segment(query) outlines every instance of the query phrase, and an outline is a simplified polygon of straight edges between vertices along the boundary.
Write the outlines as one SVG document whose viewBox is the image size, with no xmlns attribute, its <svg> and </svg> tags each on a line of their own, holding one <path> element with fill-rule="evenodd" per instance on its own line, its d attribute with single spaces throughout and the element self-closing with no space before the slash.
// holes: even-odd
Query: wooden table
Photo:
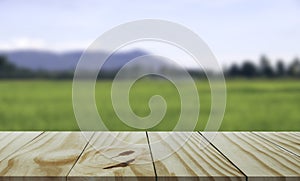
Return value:
<svg viewBox="0 0 300 181">
<path fill-rule="evenodd" d="M 146 179 L 150 180 L 167 179 L 187 179 L 244 180 L 261 180 L 265 179 L 284 180 L 300 180 L 300 132 L 219 132 L 215 134 L 211 132 L 193 132 L 185 144 L 179 150 L 173 150 L 174 153 L 160 160 L 158 159 L 160 155 L 172 151 L 182 138 L 185 133 L 181 132 L 174 133 L 167 141 L 163 140 L 166 133 L 160 132 L 86 132 L 85 136 L 80 132 L 0 132 L 0 180 L 23 179 L 27 180 L 44 179 L 74 180 L 119 179 Z M 122 144 L 120 140 L 141 146 Z M 161 143 L 154 146 L 154 142 Z M 110 145 L 104 149 L 103 145 Z"/>
</svg>

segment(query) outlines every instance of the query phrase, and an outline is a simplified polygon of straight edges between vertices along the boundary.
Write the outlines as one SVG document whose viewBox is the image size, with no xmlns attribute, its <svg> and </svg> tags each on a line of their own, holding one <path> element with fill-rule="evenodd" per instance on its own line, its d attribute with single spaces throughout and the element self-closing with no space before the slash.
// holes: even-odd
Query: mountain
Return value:
<svg viewBox="0 0 300 181">
<path fill-rule="evenodd" d="M 51 71 L 74 70 L 83 52 L 84 51 L 74 51 L 59 53 L 49 51 L 29 50 L 16 50 L 14 51 L 0 51 L 0 55 L 3 55 L 7 57 L 9 61 L 20 67 L 27 68 L 33 70 L 37 70 L 41 69 Z M 104 71 L 117 70 L 122 67 L 131 60 L 137 57 L 150 54 L 149 53 L 141 50 L 134 50 L 132 51 L 116 53 L 112 54 L 109 58 L 104 64 L 102 68 Z M 89 52 L 88 54 L 93 57 L 102 56 L 106 54 L 106 52 Z M 164 66 L 164 62 L 155 61 L 155 66 Z M 149 66 L 152 64 L 148 64 L 144 66 Z"/>
</svg>

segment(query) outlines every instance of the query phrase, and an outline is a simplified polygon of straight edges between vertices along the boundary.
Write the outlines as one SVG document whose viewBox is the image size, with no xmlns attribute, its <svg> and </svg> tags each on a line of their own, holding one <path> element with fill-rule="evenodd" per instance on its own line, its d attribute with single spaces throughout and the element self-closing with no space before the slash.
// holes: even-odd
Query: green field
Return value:
<svg viewBox="0 0 300 181">
<path fill-rule="evenodd" d="M 255 130 L 278 131 L 287 130 L 300 131 L 300 81 L 294 80 L 227 80 L 227 106 L 225 115 L 220 130 L 230 131 L 235 130 Z M 78 130 L 72 107 L 72 81 L 44 81 L 40 80 L 32 81 L 14 81 L 2 80 L 0 84 L 0 130 Z M 158 94 L 164 97 L 168 105 L 168 109 L 165 117 L 160 124 L 151 130 L 172 130 L 178 119 L 180 108 L 180 101 L 177 91 L 173 85 L 166 81 L 143 80 L 136 83 L 133 87 L 130 93 L 130 101 L 132 108 L 137 115 L 144 116 L 149 114 L 148 100 L 153 95 Z M 96 99 L 99 112 L 106 125 L 112 130 L 134 130 L 120 121 L 113 110 L 110 99 L 110 81 L 98 81 L 96 88 Z M 201 131 L 204 127 L 210 111 L 210 91 L 207 82 L 203 81 L 198 81 L 197 86 L 199 90 L 201 105 L 199 121 L 196 129 Z"/>
</svg>

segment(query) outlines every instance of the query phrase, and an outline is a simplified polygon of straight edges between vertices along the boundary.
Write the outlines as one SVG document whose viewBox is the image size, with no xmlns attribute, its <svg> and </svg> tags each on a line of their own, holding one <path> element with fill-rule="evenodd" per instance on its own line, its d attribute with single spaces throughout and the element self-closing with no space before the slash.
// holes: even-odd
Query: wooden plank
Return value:
<svg viewBox="0 0 300 181">
<path fill-rule="evenodd" d="M 79 160 L 71 171 L 68 177 L 68 180 L 95 179 L 112 179 L 112 180 L 120 178 L 125 179 L 139 178 L 155 180 L 155 175 L 150 152 L 145 132 L 96 132 L 87 148 L 84 151 Z M 132 143 L 134 145 L 126 144 L 128 143 Z"/>
<path fill-rule="evenodd" d="M 216 150 L 198 133 L 194 132 L 185 144 L 177 150 L 179 143 L 184 140 L 186 133 L 182 132 L 173 133 L 171 134 L 164 132 L 157 133 L 151 132 L 149 135 L 150 144 L 154 160 L 156 172 L 159 179 L 185 179 L 189 178 L 209 180 L 214 179 L 220 179 L 245 180 L 244 175 L 240 172 L 224 157 Z M 171 153 L 174 153 L 167 157 L 165 156 Z M 204 149 L 201 144 L 205 146 Z"/>
<path fill-rule="evenodd" d="M 263 179 L 295 179 L 295 180 L 299 179 L 300 173 L 300 158 L 282 149 L 266 140 L 248 132 L 229 132 L 225 133 L 217 133 L 216 137 L 210 141 L 244 173 L 248 176 L 248 180 Z M 206 137 L 210 137 L 215 133 L 207 132 L 201 133 Z"/>
<path fill-rule="evenodd" d="M 0 172 L 1 180 L 10 179 L 17 179 L 23 177 L 29 180 L 37 178 L 42 179 L 65 179 L 69 171 L 76 161 L 86 145 L 87 145 L 87 141 L 84 137 L 81 132 L 46 132 L 22 148 L 5 159 L 0 163 Z"/>
<path fill-rule="evenodd" d="M 254 134 L 258 135 L 264 138 L 281 147 L 291 152 L 300 157 L 300 135 L 293 134 L 292 132 L 254 132 Z"/>
<path fill-rule="evenodd" d="M 16 151 L 31 141 L 38 136 L 43 133 L 40 131 L 38 132 L 0 132 L 0 161 L 4 159 L 8 156 Z"/>
</svg>

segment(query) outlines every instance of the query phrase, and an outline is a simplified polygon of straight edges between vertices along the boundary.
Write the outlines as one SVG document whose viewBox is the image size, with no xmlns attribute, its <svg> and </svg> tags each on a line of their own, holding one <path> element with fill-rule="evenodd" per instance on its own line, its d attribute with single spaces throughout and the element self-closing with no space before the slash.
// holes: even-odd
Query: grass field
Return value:
<svg viewBox="0 0 300 181">
<path fill-rule="evenodd" d="M 300 81 L 294 80 L 227 80 L 227 106 L 225 115 L 220 130 L 232 131 L 233 130 L 258 130 L 275 131 L 287 130 L 300 131 Z M 0 130 L 78 130 L 72 107 L 72 81 L 9 81 L 0 81 Z M 168 109 L 165 117 L 161 123 L 151 130 L 172 130 L 178 119 L 180 109 L 178 93 L 173 85 L 165 81 L 138 81 L 133 87 L 130 93 L 131 106 L 136 114 L 142 116 L 149 114 L 148 101 L 151 96 L 155 94 L 159 94 L 165 98 L 168 105 Z M 96 97 L 99 113 L 106 124 L 111 130 L 133 130 L 120 121 L 114 112 L 110 100 L 110 81 L 98 81 L 96 88 Z M 207 82 L 202 82 L 198 81 L 197 85 L 199 92 L 201 103 L 200 116 L 196 130 L 202 130 L 208 117 L 210 110 L 210 91 Z"/>
</svg>

